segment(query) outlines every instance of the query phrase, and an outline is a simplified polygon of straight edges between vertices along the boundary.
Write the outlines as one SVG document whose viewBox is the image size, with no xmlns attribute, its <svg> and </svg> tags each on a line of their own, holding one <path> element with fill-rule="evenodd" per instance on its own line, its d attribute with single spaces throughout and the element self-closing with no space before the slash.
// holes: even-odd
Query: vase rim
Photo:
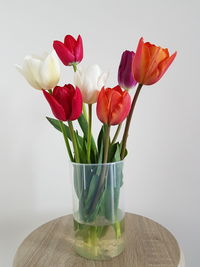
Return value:
<svg viewBox="0 0 200 267">
<path fill-rule="evenodd" d="M 70 161 L 71 164 L 74 165 L 81 165 L 84 166 L 82 165 L 90 166 L 105 165 L 103 166 L 113 165 L 117 164 L 124 163 L 125 160 L 121 160 L 119 161 L 114 162 L 102 163 L 79 163 Z"/>
</svg>

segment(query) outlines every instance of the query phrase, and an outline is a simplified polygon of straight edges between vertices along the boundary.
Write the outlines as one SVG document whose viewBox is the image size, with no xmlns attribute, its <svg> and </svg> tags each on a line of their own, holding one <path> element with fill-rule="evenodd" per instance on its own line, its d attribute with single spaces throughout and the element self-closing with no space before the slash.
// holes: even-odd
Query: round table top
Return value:
<svg viewBox="0 0 200 267">
<path fill-rule="evenodd" d="M 51 221 L 41 226 L 30 234 L 23 242 L 17 250 L 14 260 L 13 267 L 51 267 L 55 266 L 62 267 L 70 267 L 74 266 L 79 267 L 129 267 L 178 267 L 183 266 L 181 262 L 181 253 L 177 241 L 169 231 L 159 224 L 145 217 L 133 214 L 126 213 L 125 221 L 126 227 L 125 229 L 126 247 L 124 252 L 111 260 L 105 261 L 95 261 L 85 259 L 76 254 L 73 248 L 73 226 L 72 215 L 64 216 Z"/>
</svg>

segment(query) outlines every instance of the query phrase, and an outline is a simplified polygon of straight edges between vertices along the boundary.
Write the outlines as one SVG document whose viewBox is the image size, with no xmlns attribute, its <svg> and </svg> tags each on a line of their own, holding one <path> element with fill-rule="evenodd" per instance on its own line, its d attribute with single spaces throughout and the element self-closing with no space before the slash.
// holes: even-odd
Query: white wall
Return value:
<svg viewBox="0 0 200 267">
<path fill-rule="evenodd" d="M 143 36 L 145 40 L 169 48 L 171 52 L 178 51 L 178 56 L 164 77 L 157 83 L 152 86 L 144 87 L 137 104 L 129 140 L 129 155 L 127 161 L 127 174 L 126 178 L 128 200 L 126 206 L 128 211 L 150 217 L 168 228 L 176 237 L 183 249 L 188 267 L 199 267 L 200 220 L 198 204 L 200 200 L 199 154 L 200 148 L 199 135 L 200 131 L 199 108 L 200 95 L 199 82 L 200 69 L 199 64 L 199 50 L 200 46 L 199 29 L 200 25 L 198 0 L 156 1 L 109 0 L 93 1 L 40 0 L 28 1 L 22 0 L 14 1 L 1 1 L 0 19 L 1 35 L 1 76 L 0 105 L 1 123 L 0 140 L 1 144 L 0 155 L 1 159 L 0 196 L 0 267 L 10 267 L 17 247 L 29 232 L 46 221 L 71 212 L 72 201 L 65 147 L 61 135 L 48 124 L 44 117 L 51 114 L 50 108 L 39 91 L 32 89 L 14 68 L 14 63 L 21 64 L 24 56 L 31 53 L 40 53 L 51 50 L 53 39 L 62 40 L 66 34 L 76 35 L 80 33 L 84 41 L 85 58 L 82 64 L 98 63 L 104 70 L 110 70 L 109 86 L 114 86 L 117 80 L 116 75 L 121 52 L 126 49 L 135 50 L 139 38 Z M 63 66 L 62 80 L 68 83 L 72 81 L 72 70 Z"/>
</svg>

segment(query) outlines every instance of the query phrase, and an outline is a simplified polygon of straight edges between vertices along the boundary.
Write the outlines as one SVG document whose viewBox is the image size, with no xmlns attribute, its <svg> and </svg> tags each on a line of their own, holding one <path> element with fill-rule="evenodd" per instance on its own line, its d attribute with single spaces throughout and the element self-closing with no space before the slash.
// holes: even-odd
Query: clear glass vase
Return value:
<svg viewBox="0 0 200 267">
<path fill-rule="evenodd" d="M 124 249 L 124 217 L 123 184 L 123 168 L 124 164 L 123 160 L 118 162 L 102 164 L 87 164 L 71 163 L 72 176 L 73 182 L 73 214 L 74 224 L 75 246 L 75 251 L 80 255 L 86 258 L 96 260 L 104 260 L 112 258 L 120 254 Z"/>
</svg>

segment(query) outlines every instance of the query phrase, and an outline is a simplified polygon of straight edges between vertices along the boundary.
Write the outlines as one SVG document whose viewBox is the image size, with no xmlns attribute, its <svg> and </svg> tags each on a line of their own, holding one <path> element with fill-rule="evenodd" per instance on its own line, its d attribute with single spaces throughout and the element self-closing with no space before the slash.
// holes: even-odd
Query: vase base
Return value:
<svg viewBox="0 0 200 267">
<path fill-rule="evenodd" d="M 112 246 L 107 249 L 100 249 L 96 247 L 93 247 L 91 252 L 91 248 L 86 248 L 84 244 L 84 248 L 80 246 L 77 246 L 77 243 L 75 247 L 75 252 L 79 255 L 87 259 L 94 260 L 109 260 L 115 257 L 120 255 L 124 250 L 124 244 L 125 243 L 121 242 L 123 244 L 112 244 Z"/>
<path fill-rule="evenodd" d="M 121 220 L 109 225 L 103 225 L 93 226 L 95 225 L 82 224 L 74 220 L 75 240 L 75 249 L 76 253 L 85 258 L 93 260 L 108 260 L 112 258 L 117 256 L 123 252 L 124 248 L 124 219 Z"/>
</svg>

